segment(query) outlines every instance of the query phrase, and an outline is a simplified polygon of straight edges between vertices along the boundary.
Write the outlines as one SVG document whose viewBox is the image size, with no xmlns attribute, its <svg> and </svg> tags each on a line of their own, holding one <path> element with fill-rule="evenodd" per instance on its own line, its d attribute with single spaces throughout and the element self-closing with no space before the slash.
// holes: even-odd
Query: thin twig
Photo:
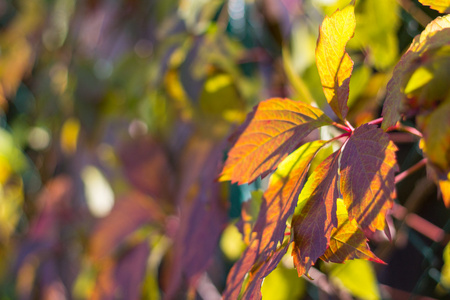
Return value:
<svg viewBox="0 0 450 300">
<path fill-rule="evenodd" d="M 349 133 L 350 132 L 352 132 L 352 129 L 344 125 L 340 124 L 336 122 L 333 122 L 332 125 Z"/>
<path fill-rule="evenodd" d="M 413 17 L 421 26 L 426 27 L 428 23 L 430 23 L 432 20 L 429 16 L 418 7 L 410 0 L 397 0 L 397 1 L 401 7 Z"/>
<path fill-rule="evenodd" d="M 402 172 L 395 177 L 395 182 L 396 184 L 404 179 L 408 176 L 422 168 L 422 167 L 426 165 L 427 161 L 427 158 L 423 158 L 422 160 L 417 163 L 406 170 Z"/>
</svg>

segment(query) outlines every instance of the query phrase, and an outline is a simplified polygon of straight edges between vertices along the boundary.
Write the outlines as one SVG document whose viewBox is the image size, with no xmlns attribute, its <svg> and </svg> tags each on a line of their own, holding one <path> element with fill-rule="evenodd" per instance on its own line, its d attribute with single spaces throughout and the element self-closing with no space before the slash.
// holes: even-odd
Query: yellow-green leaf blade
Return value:
<svg viewBox="0 0 450 300">
<path fill-rule="evenodd" d="M 367 239 L 364 233 L 359 228 L 355 220 L 349 220 L 347 210 L 342 199 L 338 199 L 337 204 L 337 212 L 338 226 L 333 231 L 330 240 L 329 246 L 325 252 L 321 257 L 322 260 L 329 262 L 342 263 L 348 260 L 357 259 L 363 259 L 383 263 L 381 260 L 372 253 L 367 243 Z"/>
<path fill-rule="evenodd" d="M 429 6 L 430 8 L 438 11 L 441 13 L 450 13 L 450 0 L 419 0 L 420 3 L 425 6 Z"/>
<path fill-rule="evenodd" d="M 344 120 L 347 114 L 348 110 L 347 102 L 349 93 L 349 84 L 351 75 L 353 68 L 353 62 L 345 50 L 346 44 L 354 34 L 356 21 L 355 23 L 354 5 L 350 5 L 340 11 L 340 9 L 330 16 L 325 18 L 320 28 L 319 37 L 316 50 L 316 61 L 324 93 L 328 102 L 333 110 L 340 119 Z"/>
</svg>

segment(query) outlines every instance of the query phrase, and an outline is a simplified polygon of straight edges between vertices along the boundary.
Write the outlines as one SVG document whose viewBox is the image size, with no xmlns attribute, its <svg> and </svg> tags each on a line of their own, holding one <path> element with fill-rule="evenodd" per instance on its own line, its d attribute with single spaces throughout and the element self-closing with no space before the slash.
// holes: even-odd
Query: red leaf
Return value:
<svg viewBox="0 0 450 300">
<path fill-rule="evenodd" d="M 288 99 L 274 98 L 260 103 L 249 116 L 245 124 L 245 129 L 239 129 L 242 133 L 228 154 L 228 158 L 220 176 L 221 181 L 231 180 L 240 184 L 254 181 L 259 176 L 264 176 L 276 169 L 277 165 L 290 153 L 298 147 L 302 139 L 308 135 L 311 131 L 325 125 L 333 123 L 321 110 L 300 102 L 296 102 Z"/>
<path fill-rule="evenodd" d="M 344 202 L 348 210 L 350 220 L 355 219 L 363 230 L 369 229 L 370 231 L 381 230 L 385 229 L 385 219 L 387 211 L 392 207 L 395 196 L 395 187 L 394 176 L 398 169 L 395 156 L 396 146 L 389 140 L 389 136 L 382 130 L 373 125 L 365 124 L 355 130 L 346 143 L 343 150 L 340 163 L 341 176 L 340 187 Z"/>
<path fill-rule="evenodd" d="M 367 243 L 367 239 L 365 235 L 358 227 L 358 225 L 355 220 L 350 221 L 348 218 L 348 214 L 345 205 L 341 199 L 338 199 L 337 204 L 337 214 L 338 224 L 337 228 L 334 228 L 331 236 L 329 246 L 321 257 L 321 259 L 328 262 L 341 263 L 345 262 L 346 260 L 357 259 L 365 259 L 380 263 L 385 263 L 377 257 L 371 251 Z"/>
<path fill-rule="evenodd" d="M 299 203 L 303 203 L 303 207 L 299 215 L 294 215 L 292 222 L 294 245 L 292 252 L 293 259 L 299 276 L 307 273 L 310 268 L 320 256 L 324 253 L 328 246 L 332 230 L 337 226 L 336 209 L 336 201 L 339 196 L 338 185 L 337 187 L 339 159 L 340 150 L 331 155 L 321 163 L 309 178 L 299 198 Z"/>
<path fill-rule="evenodd" d="M 333 110 L 340 119 L 344 120 L 347 114 L 348 110 L 347 102 L 349 94 L 349 87 L 350 79 L 353 68 L 353 62 L 345 50 L 346 44 L 354 34 L 356 24 L 353 5 L 350 5 L 340 11 L 338 10 L 329 17 L 325 18 L 321 26 L 316 51 L 316 62 L 324 93 L 328 102 Z"/>
<path fill-rule="evenodd" d="M 258 264 L 267 260 L 277 248 L 278 242 L 283 241 L 287 220 L 294 211 L 298 196 L 302 188 L 311 162 L 317 152 L 326 142 L 324 141 L 315 141 L 302 146 L 286 158 L 279 166 L 277 170 L 270 179 L 269 186 L 263 197 L 263 202 L 259 213 L 258 218 L 253 230 L 252 239 L 249 246 L 241 257 L 235 264 L 228 275 L 226 289 L 224 292 L 224 299 L 237 299 L 240 292 L 243 280 L 254 264 Z"/>
</svg>

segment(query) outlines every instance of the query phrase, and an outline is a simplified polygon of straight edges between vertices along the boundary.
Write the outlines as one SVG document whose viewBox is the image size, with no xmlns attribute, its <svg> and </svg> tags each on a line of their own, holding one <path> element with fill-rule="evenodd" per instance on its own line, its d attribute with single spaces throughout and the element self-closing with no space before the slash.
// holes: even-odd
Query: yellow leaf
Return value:
<svg viewBox="0 0 450 300">
<path fill-rule="evenodd" d="M 354 5 L 350 5 L 342 10 L 338 10 L 329 17 L 325 18 L 320 28 L 319 38 L 316 50 L 316 61 L 324 93 L 328 102 L 333 110 L 340 119 L 344 120 L 348 112 L 347 99 L 348 101 L 350 79 L 353 68 L 353 62 L 345 50 L 346 44 L 354 34 L 355 24 Z"/>
<path fill-rule="evenodd" d="M 69 155 L 75 153 L 77 146 L 78 135 L 79 133 L 80 127 L 80 123 L 77 119 L 73 118 L 68 118 L 64 123 L 61 130 L 61 138 L 60 142 L 62 151 L 66 154 Z"/>
<path fill-rule="evenodd" d="M 438 11 L 441 13 L 450 13 L 450 0 L 419 0 L 420 3 L 425 6 L 429 6 L 430 8 Z"/>
</svg>

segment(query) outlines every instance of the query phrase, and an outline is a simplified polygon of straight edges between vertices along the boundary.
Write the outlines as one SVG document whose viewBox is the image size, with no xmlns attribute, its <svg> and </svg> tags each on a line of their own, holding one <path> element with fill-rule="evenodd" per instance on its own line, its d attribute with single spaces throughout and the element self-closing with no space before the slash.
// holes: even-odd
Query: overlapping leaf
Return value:
<svg viewBox="0 0 450 300">
<path fill-rule="evenodd" d="M 429 24 L 421 34 L 415 37 L 410 47 L 401 58 L 399 62 L 394 69 L 392 77 L 387 86 L 387 93 L 382 112 L 383 118 L 382 128 L 387 129 L 395 125 L 400 118 L 402 108 L 403 90 L 405 83 L 406 76 L 411 71 L 410 69 L 413 63 L 428 51 L 450 44 L 450 15 L 437 18 Z"/>
<path fill-rule="evenodd" d="M 425 6 L 429 6 L 430 8 L 438 11 L 441 13 L 450 13 L 450 1 L 448 0 L 419 0 L 420 3 Z"/>
<path fill-rule="evenodd" d="M 254 264 L 266 261 L 276 249 L 278 242 L 283 241 L 287 218 L 293 213 L 305 178 L 308 172 L 309 166 L 316 153 L 326 143 L 323 141 L 315 141 L 302 146 L 286 158 L 280 165 L 275 173 L 271 177 L 268 189 L 263 196 L 263 202 L 259 214 L 258 219 L 253 230 L 253 237 L 248 248 L 245 251 L 240 259 L 235 263 L 228 276 L 226 289 L 224 292 L 224 299 L 237 299 L 242 285 L 243 280 Z"/>
<path fill-rule="evenodd" d="M 392 207 L 395 194 L 395 188 L 394 175 L 398 168 L 395 156 L 396 147 L 389 139 L 388 135 L 374 125 L 365 124 L 355 130 L 345 145 L 342 154 L 340 164 L 341 177 L 340 182 L 340 190 L 343 196 L 344 203 L 347 207 L 350 220 L 356 220 L 363 230 L 367 229 L 372 231 L 385 229 L 385 217 L 388 210 Z"/>
<path fill-rule="evenodd" d="M 296 149 L 303 138 L 307 136 L 311 131 L 325 125 L 333 123 L 321 110 L 300 102 L 296 102 L 288 99 L 274 98 L 260 103 L 248 117 L 245 127 L 240 129 L 241 133 L 239 137 L 231 150 L 228 154 L 228 158 L 220 176 L 221 181 L 229 180 L 241 184 L 253 181 L 259 176 L 264 176 L 276 169 L 277 165 L 290 153 Z"/>
<path fill-rule="evenodd" d="M 341 11 L 337 11 L 329 17 L 326 17 L 321 26 L 316 51 L 316 61 L 323 88 L 324 93 L 328 102 L 333 110 L 340 119 L 344 120 L 348 112 L 347 99 L 348 101 L 350 79 L 353 68 L 353 62 L 345 50 L 346 44 L 354 34 L 355 28 L 355 24 L 354 6 L 350 5 Z"/>
<path fill-rule="evenodd" d="M 288 248 L 287 244 L 282 246 L 272 253 L 269 257 L 263 264 L 259 265 L 255 268 L 249 274 L 249 280 L 247 283 L 247 285 L 242 297 L 244 299 L 251 299 L 258 300 L 262 298 L 261 291 L 261 286 L 264 279 L 267 276 L 276 268 L 278 264 L 286 253 Z"/>
<path fill-rule="evenodd" d="M 342 263 L 350 259 L 364 259 L 374 261 L 380 263 L 384 263 L 372 253 L 367 243 L 367 239 L 363 232 L 358 227 L 358 225 L 355 220 L 349 220 L 347 211 L 344 203 L 342 199 L 338 199 L 337 204 L 337 213 L 338 226 L 332 231 L 329 246 L 321 257 L 322 260 L 329 262 Z"/>
<path fill-rule="evenodd" d="M 337 181 L 338 181 L 338 172 L 339 158 L 340 150 L 331 155 L 321 163 L 309 178 L 302 192 L 299 197 L 299 203 L 303 203 L 303 207 L 299 215 L 294 215 L 292 225 L 294 244 L 292 254 L 299 277 L 307 272 L 315 262 L 326 250 L 330 241 L 331 232 L 338 224 L 336 216 L 336 201 L 339 196 Z"/>
</svg>

